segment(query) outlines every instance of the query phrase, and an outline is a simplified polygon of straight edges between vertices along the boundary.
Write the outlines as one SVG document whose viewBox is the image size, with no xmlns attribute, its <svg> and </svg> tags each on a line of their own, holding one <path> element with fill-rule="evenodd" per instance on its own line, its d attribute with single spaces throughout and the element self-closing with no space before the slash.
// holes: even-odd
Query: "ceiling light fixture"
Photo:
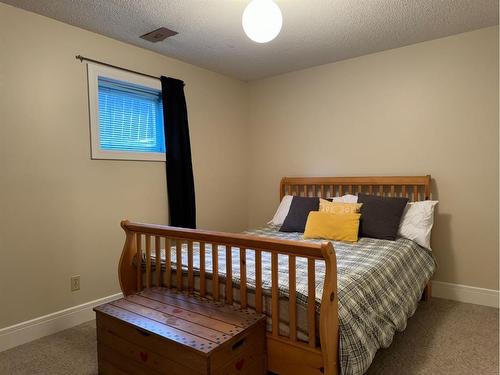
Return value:
<svg viewBox="0 0 500 375">
<path fill-rule="evenodd" d="M 242 20 L 242 26 L 247 36 L 252 40 L 258 43 L 267 43 L 277 37 L 281 29 L 283 20 L 281 11 L 277 4 L 272 0 L 252 0 L 246 7 L 243 13 Z"/>
</svg>

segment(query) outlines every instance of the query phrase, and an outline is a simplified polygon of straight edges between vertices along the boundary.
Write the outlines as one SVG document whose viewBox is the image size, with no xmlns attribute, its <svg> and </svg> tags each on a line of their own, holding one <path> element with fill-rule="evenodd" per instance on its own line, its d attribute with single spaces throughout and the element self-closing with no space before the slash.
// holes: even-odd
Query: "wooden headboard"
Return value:
<svg viewBox="0 0 500 375">
<path fill-rule="evenodd" d="M 431 178 L 429 174 L 425 176 L 396 176 L 354 177 L 283 177 L 280 184 L 280 200 L 286 195 L 307 196 L 327 198 L 330 197 L 341 196 L 345 194 L 355 194 L 362 193 L 390 197 L 407 197 L 411 201 L 427 200 L 430 199 L 430 184 Z"/>
</svg>

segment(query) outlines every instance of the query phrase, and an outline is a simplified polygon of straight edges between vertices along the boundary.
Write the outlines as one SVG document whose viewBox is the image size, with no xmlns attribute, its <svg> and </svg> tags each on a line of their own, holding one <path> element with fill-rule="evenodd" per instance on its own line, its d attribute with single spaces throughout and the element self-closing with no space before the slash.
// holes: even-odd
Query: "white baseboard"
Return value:
<svg viewBox="0 0 500 375">
<path fill-rule="evenodd" d="M 0 329 L 0 352 L 45 336 L 47 336 L 91 320 L 95 318 L 93 310 L 94 307 L 122 297 L 121 293 L 113 295 L 92 301 L 73 307 L 27 321 L 8 327 Z M 459 301 L 462 302 L 494 307 L 499 308 L 499 291 L 495 290 L 473 287 L 465 285 L 436 281 L 432 281 L 432 295 L 435 297 Z"/>
<path fill-rule="evenodd" d="M 0 329 L 0 352 L 45 336 L 53 334 L 91 320 L 95 318 L 93 310 L 94 307 L 122 297 L 122 293 L 113 295 L 92 301 L 53 313 L 27 321 L 23 322 L 4 328 Z"/>
<path fill-rule="evenodd" d="M 435 297 L 459 301 L 460 302 L 469 303 L 493 307 L 499 308 L 499 291 L 495 290 L 475 287 L 438 281 L 432 281 L 432 296 Z"/>
</svg>

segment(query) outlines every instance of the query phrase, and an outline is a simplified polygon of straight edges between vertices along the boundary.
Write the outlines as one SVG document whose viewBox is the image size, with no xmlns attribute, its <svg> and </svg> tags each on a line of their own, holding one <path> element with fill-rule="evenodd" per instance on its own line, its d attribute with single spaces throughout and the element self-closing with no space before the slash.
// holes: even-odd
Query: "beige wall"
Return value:
<svg viewBox="0 0 500 375">
<path fill-rule="evenodd" d="M 243 230 L 247 225 L 245 197 L 247 152 L 246 123 L 247 113 L 246 84 L 212 72 L 0 3 L 0 306 L 0 328 L 118 292 L 116 268 L 124 238 L 118 222 L 124 218 L 147 222 L 166 223 L 168 215 L 165 190 L 164 163 L 90 160 L 88 105 L 85 66 L 73 57 L 80 54 L 156 75 L 168 75 L 185 81 L 189 115 L 197 198 L 199 227 L 235 231 Z M 81 274 L 81 291 L 70 293 L 70 276 Z"/>
<path fill-rule="evenodd" d="M 251 150 L 249 197 L 249 225 L 258 225 L 269 219 L 277 204 L 279 179 L 283 176 L 312 175 L 342 176 L 369 175 L 412 175 L 431 174 L 433 178 L 432 196 L 440 201 L 432 243 L 439 266 L 435 279 L 443 281 L 493 289 L 498 289 L 498 99 L 498 26 L 282 75 L 252 83 L 250 90 L 250 128 Z"/>
<path fill-rule="evenodd" d="M 439 263 L 438 280 L 494 289 L 498 289 L 498 28 L 490 28 L 296 72 L 248 84 L 169 58 L 0 3 L 0 299 L 0 328 L 118 292 L 116 268 L 124 237 L 118 223 L 123 217 L 146 222 L 167 223 L 167 212 L 163 162 L 90 161 L 88 108 L 85 66 L 73 58 L 78 53 L 156 75 L 168 75 L 185 80 L 186 84 L 196 185 L 199 228 L 235 231 L 265 223 L 277 205 L 279 179 L 285 175 L 414 175 L 430 173 L 433 177 L 433 195 L 440 201 L 432 245 Z M 82 291 L 70 293 L 69 278 L 81 274 Z"/>
</svg>

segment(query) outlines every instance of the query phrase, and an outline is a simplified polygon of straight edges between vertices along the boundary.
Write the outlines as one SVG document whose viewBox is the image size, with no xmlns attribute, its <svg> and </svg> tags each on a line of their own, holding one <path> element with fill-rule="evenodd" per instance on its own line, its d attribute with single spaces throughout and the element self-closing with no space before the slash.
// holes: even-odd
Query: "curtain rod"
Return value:
<svg viewBox="0 0 500 375">
<path fill-rule="evenodd" d="M 80 62 L 86 61 L 94 63 L 96 63 L 110 67 L 133 73 L 147 77 L 155 79 L 160 80 L 160 77 L 155 76 L 136 71 L 118 66 L 114 65 L 104 62 L 92 59 L 79 55 L 75 56 L 75 58 L 79 60 L 80 60 Z"/>
</svg>

